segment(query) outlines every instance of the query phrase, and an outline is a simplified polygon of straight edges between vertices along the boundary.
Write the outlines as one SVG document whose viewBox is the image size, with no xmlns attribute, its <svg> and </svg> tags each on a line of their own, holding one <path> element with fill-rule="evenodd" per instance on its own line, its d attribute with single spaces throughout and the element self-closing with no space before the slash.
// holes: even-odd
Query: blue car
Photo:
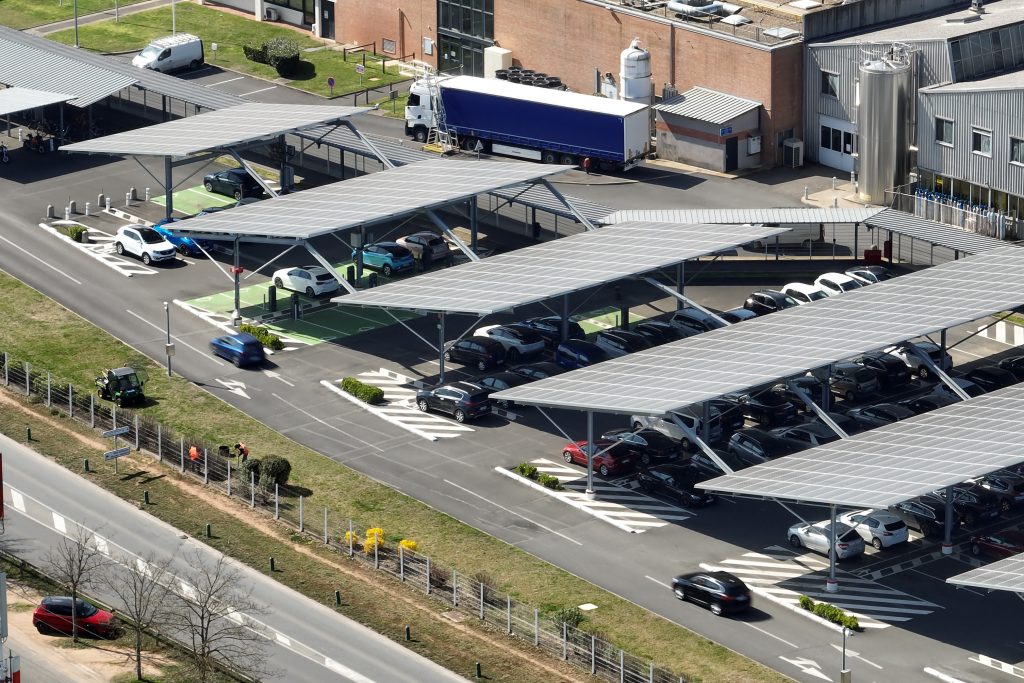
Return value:
<svg viewBox="0 0 1024 683">
<path fill-rule="evenodd" d="M 237 367 L 262 364 L 265 358 L 263 346 L 255 337 L 247 333 L 238 333 L 213 339 L 210 343 L 211 350 L 214 354 L 232 362 Z"/>
<path fill-rule="evenodd" d="M 196 257 L 203 255 L 203 251 L 197 246 L 197 243 L 208 252 L 213 246 L 208 242 L 203 240 L 194 240 L 190 237 L 184 236 L 176 233 L 169 228 L 167 224 L 181 220 L 177 218 L 172 218 L 161 221 L 153 225 L 153 229 L 158 233 L 168 242 L 173 245 L 178 252 L 183 256 Z"/>
<path fill-rule="evenodd" d="M 364 267 L 374 270 L 380 271 L 383 276 L 390 277 L 394 274 L 412 270 L 415 264 L 411 251 L 405 247 L 394 242 L 378 242 L 364 246 L 362 250 L 362 258 Z M 354 260 L 357 254 L 354 250 L 352 256 Z"/>
<path fill-rule="evenodd" d="M 556 349 L 554 361 L 559 365 L 570 370 L 589 366 L 605 361 L 611 357 L 605 350 L 593 343 L 575 339 L 571 339 L 561 343 Z"/>
</svg>

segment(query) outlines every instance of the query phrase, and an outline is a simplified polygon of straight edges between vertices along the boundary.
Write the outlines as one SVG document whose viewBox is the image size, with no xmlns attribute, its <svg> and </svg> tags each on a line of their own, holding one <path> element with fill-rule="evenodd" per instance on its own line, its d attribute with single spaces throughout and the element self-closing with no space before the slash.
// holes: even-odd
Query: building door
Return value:
<svg viewBox="0 0 1024 683">
<path fill-rule="evenodd" d="M 730 172 L 738 168 L 738 137 L 731 137 L 726 139 L 725 144 L 725 172 Z"/>
<path fill-rule="evenodd" d="M 335 5 L 334 0 L 323 0 L 322 8 L 321 27 L 322 38 L 329 39 L 334 39 L 335 33 Z"/>
<path fill-rule="evenodd" d="M 847 172 L 852 172 L 854 168 L 854 159 L 852 155 L 855 150 L 856 127 L 853 123 L 831 117 L 821 116 L 820 123 L 820 134 L 818 152 L 818 161 L 823 165 Z"/>
</svg>

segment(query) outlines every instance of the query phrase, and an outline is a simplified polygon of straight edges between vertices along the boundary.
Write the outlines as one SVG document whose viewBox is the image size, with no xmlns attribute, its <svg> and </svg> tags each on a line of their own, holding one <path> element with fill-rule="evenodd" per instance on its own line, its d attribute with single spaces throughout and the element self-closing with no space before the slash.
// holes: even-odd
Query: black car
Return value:
<svg viewBox="0 0 1024 683">
<path fill-rule="evenodd" d="M 675 577 L 672 582 L 672 589 L 677 598 L 684 601 L 690 601 L 707 606 L 715 616 L 749 609 L 752 602 L 749 588 L 735 575 L 722 571 L 713 572 L 696 572 Z"/>
<path fill-rule="evenodd" d="M 744 415 L 748 418 L 766 426 L 776 426 L 792 422 L 797 419 L 797 410 L 794 404 L 771 390 L 771 388 L 766 388 L 738 398 Z"/>
<path fill-rule="evenodd" d="M 693 471 L 695 480 L 702 481 L 721 476 L 727 473 L 703 451 L 696 451 L 684 465 Z M 735 472 L 750 466 L 735 455 L 727 450 L 714 449 L 714 453 L 728 466 Z"/>
<path fill-rule="evenodd" d="M 1024 381 L 1024 356 L 1014 356 L 1012 357 L 1004 358 L 997 363 L 998 367 L 1009 371 L 1014 374 L 1018 381 Z"/>
<path fill-rule="evenodd" d="M 417 392 L 417 407 L 424 412 L 431 410 L 451 414 L 458 423 L 485 415 L 491 412 L 491 403 L 489 399 L 489 390 L 472 383 L 459 381 L 429 390 L 421 390 Z"/>
<path fill-rule="evenodd" d="M 901 502 L 889 507 L 890 511 L 899 517 L 911 528 L 917 530 L 926 536 L 943 536 L 945 527 L 945 506 L 943 501 L 932 498 L 923 497 L 918 499 Z M 953 528 L 958 527 L 960 522 L 954 509 L 953 522 Z"/>
<path fill-rule="evenodd" d="M 914 416 L 914 412 L 906 407 L 893 403 L 883 403 L 875 405 L 851 409 L 848 414 L 864 429 L 869 429 L 886 425 Z"/>
<path fill-rule="evenodd" d="M 854 362 L 874 372 L 882 389 L 893 389 L 904 386 L 911 381 L 911 374 L 906 364 L 901 360 L 890 354 L 879 351 L 865 354 L 854 359 Z"/>
<path fill-rule="evenodd" d="M 565 372 L 565 368 L 551 361 L 541 361 L 511 368 L 510 371 L 526 378 L 530 381 L 545 379 Z"/>
<path fill-rule="evenodd" d="M 874 371 L 856 363 L 845 362 L 834 364 L 829 380 L 830 389 L 833 393 L 850 401 L 876 393 L 880 387 L 880 383 Z"/>
<path fill-rule="evenodd" d="M 710 399 L 708 402 L 712 408 L 717 409 L 721 417 L 721 424 L 723 437 L 745 426 L 745 417 L 742 405 L 738 400 L 726 398 L 719 398 L 717 399 Z"/>
<path fill-rule="evenodd" d="M 676 441 L 656 429 L 642 429 L 635 431 L 623 428 L 606 431 L 600 438 L 611 441 L 620 441 L 627 444 L 634 461 L 638 461 L 644 465 L 649 465 L 652 460 L 666 460 L 680 457 L 682 453 L 682 446 Z"/>
<path fill-rule="evenodd" d="M 863 429 L 860 424 L 855 421 L 852 417 L 845 413 L 831 411 L 826 413 L 830 419 L 838 425 L 848 435 L 852 435 L 860 433 Z M 822 423 L 817 417 L 812 423 Z"/>
<path fill-rule="evenodd" d="M 949 404 L 938 400 L 933 396 L 929 396 L 916 397 L 902 400 L 897 402 L 897 404 L 911 410 L 916 416 Z"/>
<path fill-rule="evenodd" d="M 639 469 L 637 478 L 640 489 L 647 493 L 656 493 L 668 498 L 684 507 L 703 507 L 716 501 L 716 497 L 704 491 L 695 489 L 695 485 L 699 480 L 694 476 L 695 472 L 689 467 L 677 465 L 660 465 L 653 467 Z"/>
<path fill-rule="evenodd" d="M 837 441 L 840 437 L 837 433 L 821 421 L 812 421 L 797 425 L 773 429 L 772 433 L 782 438 L 798 442 L 805 448 L 809 448 Z"/>
<path fill-rule="evenodd" d="M 752 293 L 745 301 L 743 307 L 760 316 L 800 305 L 793 297 L 776 290 L 761 290 Z"/>
<path fill-rule="evenodd" d="M 674 327 L 668 323 L 663 321 L 644 321 L 635 325 L 632 331 L 645 337 L 651 346 L 654 346 L 678 340 L 684 337 L 678 328 Z"/>
<path fill-rule="evenodd" d="M 986 392 L 990 392 L 1017 384 L 1019 381 L 1014 373 L 1010 370 L 993 365 L 983 365 L 974 368 L 964 373 L 963 377 L 968 380 L 973 382 L 982 388 Z"/>
<path fill-rule="evenodd" d="M 213 192 L 233 197 L 237 200 L 250 196 L 259 198 L 264 192 L 263 188 L 245 169 L 235 168 L 207 174 L 204 178 L 204 186 L 207 192 Z"/>
<path fill-rule="evenodd" d="M 997 496 L 1002 512 L 1008 512 L 1012 508 L 1024 502 L 1024 477 L 998 472 L 975 480 L 978 485 Z"/>
<path fill-rule="evenodd" d="M 773 386 L 772 391 L 801 410 L 809 411 L 805 402 L 790 385 L 791 382 L 796 388 L 804 393 L 814 403 L 820 407 L 824 407 L 822 401 L 828 397 L 823 395 L 823 382 L 815 377 L 808 375 L 804 375 Z"/>
<path fill-rule="evenodd" d="M 548 316 L 531 318 L 523 321 L 520 324 L 531 328 L 538 332 L 544 340 L 547 347 L 553 350 L 562 340 L 562 319 L 558 316 Z M 585 333 L 582 327 L 576 322 L 569 320 L 568 325 L 568 339 L 585 339 Z"/>
<path fill-rule="evenodd" d="M 757 428 L 748 428 L 737 431 L 731 436 L 727 445 L 727 450 L 735 455 L 742 461 L 748 465 L 754 465 L 761 464 L 769 460 L 791 454 L 806 447 L 796 441 L 780 437 L 772 432 Z"/>
<path fill-rule="evenodd" d="M 980 521 L 990 520 L 998 518 L 1001 512 L 1001 506 L 999 498 L 992 492 L 976 484 L 960 484 L 952 487 L 953 493 L 953 508 L 965 525 L 972 526 Z M 923 497 L 934 499 L 944 506 L 946 499 L 946 489 L 941 489 Z"/>
<path fill-rule="evenodd" d="M 445 349 L 444 356 L 445 361 L 452 361 L 474 366 L 482 372 L 505 362 L 505 350 L 503 345 L 498 341 L 482 337 L 472 337 L 458 340 L 450 343 Z"/>
<path fill-rule="evenodd" d="M 507 371 L 493 374 L 477 379 L 473 382 L 486 390 L 488 397 L 493 393 L 516 387 L 531 381 L 522 375 Z M 510 402 L 503 400 L 495 400 L 494 402 L 503 407 L 510 407 Z"/>
<path fill-rule="evenodd" d="M 651 344 L 645 336 L 638 333 L 615 329 L 613 330 L 603 330 L 598 333 L 595 340 L 596 345 L 606 351 L 610 357 L 619 357 L 650 348 Z"/>
<path fill-rule="evenodd" d="M 555 349 L 554 362 L 567 369 L 571 370 L 589 366 L 608 360 L 610 356 L 605 350 L 593 343 L 583 340 L 573 339 L 559 344 Z"/>
</svg>

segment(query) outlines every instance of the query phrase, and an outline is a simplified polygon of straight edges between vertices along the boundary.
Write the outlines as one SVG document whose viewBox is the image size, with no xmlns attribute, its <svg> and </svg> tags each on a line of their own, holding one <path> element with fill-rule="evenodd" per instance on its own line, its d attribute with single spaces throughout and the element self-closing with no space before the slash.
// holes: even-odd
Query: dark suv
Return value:
<svg viewBox="0 0 1024 683">
<path fill-rule="evenodd" d="M 504 362 L 506 353 L 503 345 L 499 341 L 481 337 L 471 337 L 452 342 L 445 349 L 444 357 L 445 361 L 454 361 L 466 365 L 471 365 L 482 371 L 496 366 Z"/>
<path fill-rule="evenodd" d="M 797 417 L 797 410 L 795 405 L 769 388 L 753 392 L 738 399 L 745 416 L 765 426 L 775 426 L 789 423 L 795 421 Z"/>
<path fill-rule="evenodd" d="M 963 377 L 978 385 L 986 392 L 990 392 L 1016 384 L 1019 380 L 1011 370 L 993 365 L 983 365 L 974 368 L 964 373 Z"/>
<path fill-rule="evenodd" d="M 901 502 L 892 506 L 888 509 L 900 518 L 911 528 L 917 530 L 926 536 L 944 536 L 945 516 L 944 502 L 928 497 L 918 499 Z M 960 520 L 954 509 L 953 520 L 953 526 L 954 530 L 960 525 Z"/>
<path fill-rule="evenodd" d="M 745 301 L 743 307 L 759 316 L 798 306 L 799 302 L 792 297 L 782 292 L 774 290 L 761 290 L 752 293 Z"/>
<path fill-rule="evenodd" d="M 490 391 L 476 384 L 459 381 L 433 389 L 417 391 L 417 407 L 424 412 L 431 410 L 451 414 L 457 422 L 461 422 L 491 413 L 491 402 L 488 398 Z"/>
<path fill-rule="evenodd" d="M 890 354 L 879 351 L 865 354 L 854 359 L 853 362 L 874 372 L 882 389 L 891 389 L 905 385 L 911 381 L 911 374 L 906 364 L 901 360 Z"/>
<path fill-rule="evenodd" d="M 740 460 L 749 465 L 761 464 L 769 460 L 803 450 L 806 446 L 794 440 L 784 438 L 765 430 L 756 428 L 747 428 L 735 432 L 730 438 L 727 446 L 727 450 L 737 456 Z"/>
<path fill-rule="evenodd" d="M 589 366 L 606 360 L 610 357 L 603 349 L 592 343 L 581 340 L 569 340 L 558 345 L 554 359 L 556 363 L 570 370 Z"/>
</svg>

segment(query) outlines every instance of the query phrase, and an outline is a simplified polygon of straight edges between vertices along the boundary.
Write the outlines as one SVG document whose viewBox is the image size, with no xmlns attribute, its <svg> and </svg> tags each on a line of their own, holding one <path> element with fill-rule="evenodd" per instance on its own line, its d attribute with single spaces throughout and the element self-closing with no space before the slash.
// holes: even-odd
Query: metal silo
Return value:
<svg viewBox="0 0 1024 683">
<path fill-rule="evenodd" d="M 895 44 L 881 53 L 865 59 L 859 66 L 859 101 L 857 109 L 859 176 L 859 194 L 861 200 L 878 204 L 884 203 L 884 191 L 906 183 L 910 169 L 911 122 L 914 104 L 912 56 L 906 46 Z"/>
</svg>

